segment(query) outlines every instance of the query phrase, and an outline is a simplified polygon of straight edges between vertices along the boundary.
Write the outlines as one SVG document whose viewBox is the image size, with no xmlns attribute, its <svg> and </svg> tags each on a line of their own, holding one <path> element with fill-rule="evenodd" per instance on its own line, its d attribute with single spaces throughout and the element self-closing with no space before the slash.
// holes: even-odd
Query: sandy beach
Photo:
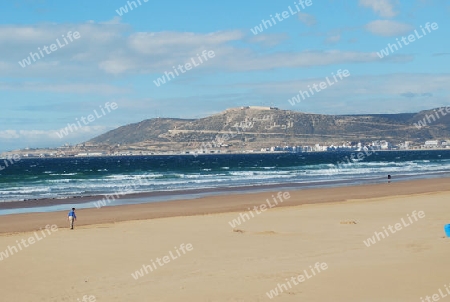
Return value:
<svg viewBox="0 0 450 302">
<path fill-rule="evenodd" d="M 67 229 L 66 212 L 23 214 L 0 217 L 0 288 L 3 301 L 97 301 L 372 301 L 420 301 L 428 296 L 445 301 L 450 299 L 450 280 L 448 275 L 450 239 L 445 237 L 443 227 L 450 222 L 450 192 L 449 179 L 430 179 L 396 183 L 347 187 L 277 192 L 207 197 L 199 199 L 79 210 L 75 230 Z M 279 200 L 276 205 L 273 196 Z"/>
</svg>

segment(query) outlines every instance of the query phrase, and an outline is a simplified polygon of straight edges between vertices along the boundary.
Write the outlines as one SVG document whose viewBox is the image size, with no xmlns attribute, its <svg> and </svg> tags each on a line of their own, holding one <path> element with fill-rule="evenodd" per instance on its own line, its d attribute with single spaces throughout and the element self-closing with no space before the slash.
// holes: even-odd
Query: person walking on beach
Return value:
<svg viewBox="0 0 450 302">
<path fill-rule="evenodd" d="M 68 213 L 68 219 L 70 227 L 70 229 L 73 229 L 74 223 L 74 222 L 76 219 L 75 208 L 71 208 L 73 209 Z"/>
</svg>

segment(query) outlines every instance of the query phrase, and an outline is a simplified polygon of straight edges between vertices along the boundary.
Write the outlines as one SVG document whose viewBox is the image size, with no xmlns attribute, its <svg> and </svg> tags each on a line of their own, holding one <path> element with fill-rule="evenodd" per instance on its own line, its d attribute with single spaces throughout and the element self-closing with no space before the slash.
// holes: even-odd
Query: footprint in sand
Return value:
<svg viewBox="0 0 450 302">
<path fill-rule="evenodd" d="M 274 235 L 278 234 L 274 231 L 263 231 L 261 232 L 256 232 L 253 234 L 260 235 Z M 233 229 L 233 232 L 240 233 L 246 233 L 246 231 L 239 229 Z"/>
<path fill-rule="evenodd" d="M 349 220 L 345 221 L 340 221 L 340 224 L 357 224 L 357 221 L 353 220 Z"/>
<path fill-rule="evenodd" d="M 263 231 L 265 232 L 261 232 L 255 233 L 258 235 L 276 235 L 277 233 L 273 231 Z"/>
</svg>

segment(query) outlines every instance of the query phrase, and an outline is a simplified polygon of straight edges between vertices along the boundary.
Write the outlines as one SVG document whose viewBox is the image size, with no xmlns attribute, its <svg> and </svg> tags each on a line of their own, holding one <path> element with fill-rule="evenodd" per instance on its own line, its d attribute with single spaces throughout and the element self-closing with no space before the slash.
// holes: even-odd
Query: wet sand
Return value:
<svg viewBox="0 0 450 302">
<path fill-rule="evenodd" d="M 274 190 L 273 192 L 252 193 L 244 194 L 234 194 L 211 196 L 195 199 L 139 204 L 101 207 L 101 208 L 81 209 L 77 211 L 78 218 L 77 225 L 82 226 L 95 224 L 114 223 L 123 221 L 152 219 L 168 217 L 201 215 L 217 213 L 244 211 L 265 202 L 265 200 L 278 192 Z M 284 189 L 281 191 L 289 191 L 292 197 L 289 201 L 280 204 L 281 207 L 316 203 L 344 201 L 350 199 L 362 199 L 401 195 L 446 191 L 450 191 L 450 179 L 446 178 L 432 179 L 358 186 L 299 190 L 297 191 Z M 56 224 L 60 227 L 66 227 L 66 211 L 62 212 L 18 214 L 0 216 L 0 233 L 20 232 L 36 230 L 47 224 Z M 67 213 L 72 206 L 76 207 L 76 203 L 67 205 Z"/>
</svg>

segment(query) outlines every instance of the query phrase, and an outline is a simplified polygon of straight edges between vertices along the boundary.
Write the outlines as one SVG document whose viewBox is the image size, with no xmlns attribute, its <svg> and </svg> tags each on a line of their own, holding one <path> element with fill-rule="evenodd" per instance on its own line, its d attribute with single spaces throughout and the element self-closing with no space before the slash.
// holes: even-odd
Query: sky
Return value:
<svg viewBox="0 0 450 302">
<path fill-rule="evenodd" d="M 58 0 L 13 0 L 3 2 L 0 12 L 0 152 L 29 147 L 53 147 L 80 143 L 117 127 L 156 117 L 198 118 L 221 112 L 228 108 L 244 106 L 273 106 L 286 110 L 323 114 L 403 113 L 450 105 L 450 29 L 450 2 L 446 0 L 236 0 L 221 1 L 91 0 L 64 1 Z M 79 127 L 66 128 L 66 133 L 61 132 L 69 123 Z M 294 101 L 301 91 L 303 96 Z"/>
</svg>

